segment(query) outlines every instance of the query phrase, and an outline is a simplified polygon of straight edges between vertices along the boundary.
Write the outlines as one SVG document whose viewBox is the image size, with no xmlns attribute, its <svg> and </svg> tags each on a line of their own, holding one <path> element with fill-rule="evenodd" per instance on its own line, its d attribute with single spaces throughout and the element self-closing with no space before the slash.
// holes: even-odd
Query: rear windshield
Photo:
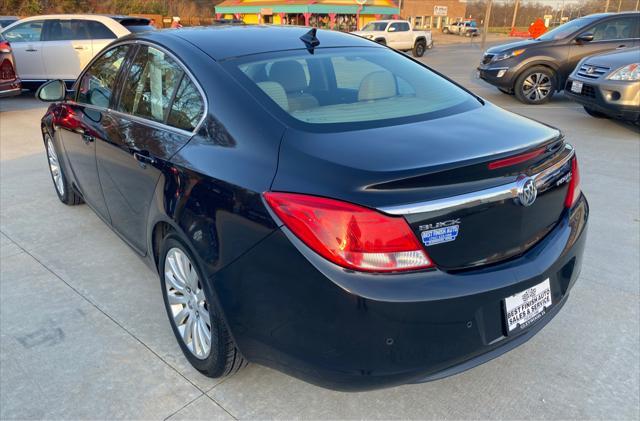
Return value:
<svg viewBox="0 0 640 421">
<path fill-rule="evenodd" d="M 384 48 L 362 48 L 316 49 L 314 54 L 301 50 L 256 55 L 230 61 L 226 66 L 241 79 L 243 86 L 249 80 L 257 94 L 298 122 L 315 125 L 348 124 L 411 118 L 416 119 L 463 111 L 481 105 L 469 93 L 430 70 L 403 55 Z"/>
</svg>

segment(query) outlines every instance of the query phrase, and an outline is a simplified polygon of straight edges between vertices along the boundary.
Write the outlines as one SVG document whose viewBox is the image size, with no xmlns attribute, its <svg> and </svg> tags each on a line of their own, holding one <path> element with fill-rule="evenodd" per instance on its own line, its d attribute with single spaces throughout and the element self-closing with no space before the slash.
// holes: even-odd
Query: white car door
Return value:
<svg viewBox="0 0 640 421">
<path fill-rule="evenodd" d="M 393 45 L 389 45 L 390 47 L 401 50 L 411 49 L 413 47 L 412 42 L 412 35 L 410 29 L 410 25 L 406 22 L 395 22 L 390 24 L 389 29 L 390 30 L 389 34 L 391 34 L 393 38 Z"/>
<path fill-rule="evenodd" d="M 11 44 L 16 64 L 16 68 L 19 76 L 23 81 L 42 80 L 47 80 L 46 73 L 44 66 L 41 37 L 44 23 L 41 19 L 34 21 L 29 21 L 10 26 L 2 32 L 5 37 Z"/>
<path fill-rule="evenodd" d="M 83 69 L 93 57 L 92 44 L 86 20 L 78 19 L 50 19 L 45 22 L 45 26 L 43 40 L 43 57 L 47 78 L 52 79 L 75 80 Z"/>
</svg>

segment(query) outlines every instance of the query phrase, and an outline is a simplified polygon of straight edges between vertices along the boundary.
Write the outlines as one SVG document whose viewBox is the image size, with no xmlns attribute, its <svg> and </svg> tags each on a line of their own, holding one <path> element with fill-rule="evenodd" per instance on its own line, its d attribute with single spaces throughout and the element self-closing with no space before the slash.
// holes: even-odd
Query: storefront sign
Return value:
<svg viewBox="0 0 640 421">
<path fill-rule="evenodd" d="M 260 14 L 263 16 L 269 16 L 273 15 L 273 10 L 270 8 L 262 8 Z"/>
<path fill-rule="evenodd" d="M 434 5 L 434 16 L 447 16 L 448 14 L 448 6 L 440 6 L 436 5 L 435 7 Z"/>
</svg>

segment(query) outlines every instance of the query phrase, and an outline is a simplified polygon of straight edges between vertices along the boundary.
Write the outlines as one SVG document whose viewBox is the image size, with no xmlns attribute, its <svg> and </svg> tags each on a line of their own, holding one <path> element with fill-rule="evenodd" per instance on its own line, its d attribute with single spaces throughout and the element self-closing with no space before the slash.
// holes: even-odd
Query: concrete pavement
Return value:
<svg viewBox="0 0 640 421">
<path fill-rule="evenodd" d="M 528 343 L 501 357 L 465 373 L 436 382 L 351 395 L 322 389 L 254 364 L 221 381 L 204 377 L 189 366 L 173 337 L 163 305 L 158 278 L 87 206 L 67 207 L 58 202 L 48 171 L 38 123 L 46 107 L 27 97 L 0 99 L 0 418 L 102 418 L 195 419 L 318 418 L 326 419 L 525 418 L 636 419 L 640 416 L 640 135 L 637 129 L 618 122 L 594 119 L 560 95 L 546 106 L 528 107 L 474 78 L 474 67 L 482 54 L 476 45 L 436 46 L 422 60 L 497 105 L 563 129 L 568 140 L 576 146 L 580 162 L 583 191 L 588 195 L 592 210 L 583 272 L 565 307 L 553 321 Z"/>
</svg>

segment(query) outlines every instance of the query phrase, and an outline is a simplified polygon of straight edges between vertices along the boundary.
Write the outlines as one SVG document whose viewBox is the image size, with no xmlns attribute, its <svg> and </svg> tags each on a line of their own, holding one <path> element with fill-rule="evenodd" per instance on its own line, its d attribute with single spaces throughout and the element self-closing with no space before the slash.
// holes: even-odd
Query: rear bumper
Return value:
<svg viewBox="0 0 640 421">
<path fill-rule="evenodd" d="M 525 342 L 551 320 L 567 299 L 569 292 L 579 275 L 586 236 L 588 206 L 584 195 L 571 212 L 566 211 L 562 220 L 546 237 L 520 257 L 478 269 L 449 273 L 437 270 L 407 274 L 377 275 L 350 272 L 337 267 L 316 255 L 283 228 L 275 232 L 234 263 L 216 274 L 214 284 L 229 327 L 240 350 L 248 360 L 272 367 L 311 383 L 338 390 L 364 390 L 438 379 L 460 372 L 492 359 Z M 524 290 L 549 278 L 553 304 L 542 318 L 525 329 L 507 335 L 503 305 L 504 298 Z"/>
<path fill-rule="evenodd" d="M 571 76 L 568 80 L 564 91 L 566 96 L 572 100 L 614 118 L 635 121 L 640 120 L 640 82 L 602 81 L 587 80 Z M 583 83 L 583 87 L 580 93 L 575 93 L 571 89 L 575 80 Z"/>
</svg>

